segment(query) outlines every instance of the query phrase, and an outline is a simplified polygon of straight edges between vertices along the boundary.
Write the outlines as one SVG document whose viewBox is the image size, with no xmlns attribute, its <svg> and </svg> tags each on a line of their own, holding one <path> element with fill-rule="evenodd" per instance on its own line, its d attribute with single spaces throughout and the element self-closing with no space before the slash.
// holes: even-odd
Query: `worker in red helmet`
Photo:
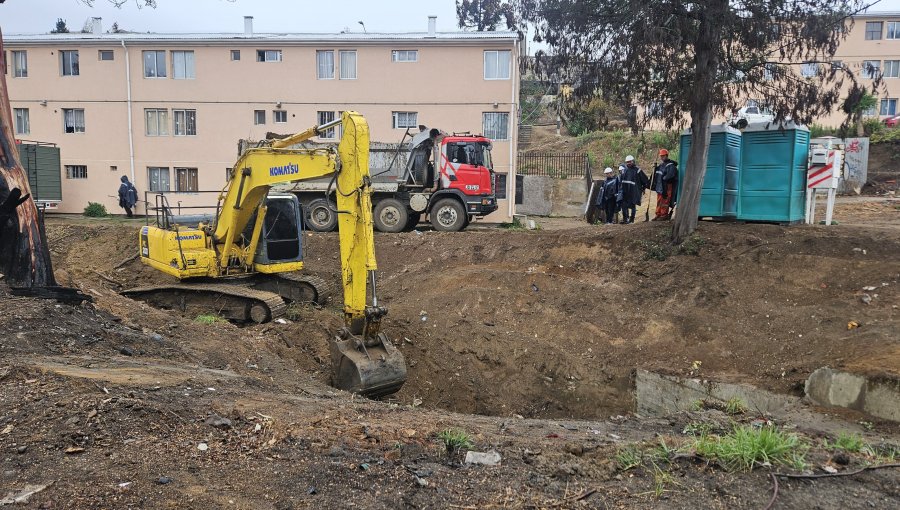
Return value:
<svg viewBox="0 0 900 510">
<path fill-rule="evenodd" d="M 657 202 L 656 213 L 653 221 L 670 220 L 676 203 L 676 197 L 678 186 L 678 175 L 677 162 L 670 159 L 667 149 L 660 149 L 659 154 L 660 162 L 655 168 L 651 185 L 651 189 L 657 193 Z"/>
</svg>

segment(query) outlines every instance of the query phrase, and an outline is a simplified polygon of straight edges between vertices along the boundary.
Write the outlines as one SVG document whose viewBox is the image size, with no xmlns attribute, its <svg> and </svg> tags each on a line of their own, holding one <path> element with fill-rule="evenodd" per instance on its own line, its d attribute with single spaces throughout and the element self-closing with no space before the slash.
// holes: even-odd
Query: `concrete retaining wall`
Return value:
<svg viewBox="0 0 900 510">
<path fill-rule="evenodd" d="M 823 406 L 840 407 L 858 410 L 873 416 L 894 421 L 900 421 L 900 379 L 875 379 L 823 367 L 812 373 L 806 382 L 805 391 L 808 398 L 815 403 Z"/>
<path fill-rule="evenodd" d="M 523 193 L 523 203 L 516 206 L 516 212 L 520 214 L 540 216 L 578 217 L 584 213 L 584 206 L 588 191 L 584 179 L 559 179 L 543 176 L 524 176 Z"/>
<path fill-rule="evenodd" d="M 691 410 L 693 403 L 699 400 L 711 400 L 724 403 L 733 398 L 739 398 L 751 411 L 766 414 L 781 415 L 786 413 L 788 408 L 797 402 L 797 398 L 768 392 L 746 384 L 733 384 L 697 379 L 683 378 L 659 374 L 638 369 L 635 374 L 635 390 L 636 408 L 639 413 L 650 415 L 666 415 L 678 411 Z"/>
</svg>

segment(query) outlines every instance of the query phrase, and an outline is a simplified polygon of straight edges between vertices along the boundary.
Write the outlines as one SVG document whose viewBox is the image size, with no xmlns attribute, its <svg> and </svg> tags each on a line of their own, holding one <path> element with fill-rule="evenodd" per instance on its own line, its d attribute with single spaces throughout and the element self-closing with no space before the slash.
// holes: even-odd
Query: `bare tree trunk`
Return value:
<svg viewBox="0 0 900 510">
<path fill-rule="evenodd" d="M 710 136 L 712 97 L 719 60 L 719 51 L 721 24 L 717 22 L 723 16 L 728 7 L 728 0 L 713 0 L 707 3 L 707 9 L 700 9 L 700 28 L 695 47 L 695 56 L 696 68 L 695 75 L 696 91 L 692 98 L 691 113 L 691 133 L 692 141 L 687 160 L 681 195 L 678 200 L 678 208 L 673 227 L 673 243 L 680 244 L 697 228 L 701 192 L 706 168 Z"/>
<path fill-rule="evenodd" d="M 56 285 L 46 240 L 41 227 L 35 202 L 31 197 L 27 175 L 19 159 L 12 127 L 12 118 L 5 75 L 0 75 L 0 270 L 10 286 L 29 287 L 44 287 Z M 5 65 L 5 53 L 2 43 L 2 33 L 0 33 L 0 65 Z"/>
</svg>

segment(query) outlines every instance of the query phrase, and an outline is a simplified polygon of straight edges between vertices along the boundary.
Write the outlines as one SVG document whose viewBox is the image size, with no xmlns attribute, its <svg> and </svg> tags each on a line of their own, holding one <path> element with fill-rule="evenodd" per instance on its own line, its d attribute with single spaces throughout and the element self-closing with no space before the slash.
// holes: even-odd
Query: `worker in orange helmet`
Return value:
<svg viewBox="0 0 900 510">
<path fill-rule="evenodd" d="M 651 189 L 657 193 L 657 202 L 656 213 L 653 221 L 671 220 L 672 216 L 672 211 L 676 203 L 676 197 L 678 186 L 678 175 L 677 162 L 670 159 L 667 149 L 660 149 L 659 154 L 660 162 L 655 168 L 651 185 Z"/>
</svg>

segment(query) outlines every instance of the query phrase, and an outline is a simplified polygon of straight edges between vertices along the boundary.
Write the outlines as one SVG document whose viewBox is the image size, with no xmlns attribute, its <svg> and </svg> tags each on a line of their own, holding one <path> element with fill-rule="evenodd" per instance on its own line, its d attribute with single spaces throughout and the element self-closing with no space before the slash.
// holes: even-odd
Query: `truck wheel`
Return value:
<svg viewBox="0 0 900 510">
<path fill-rule="evenodd" d="M 445 198 L 438 201 L 432 208 L 430 212 L 431 222 L 434 228 L 439 231 L 450 231 L 455 232 L 463 229 L 467 219 L 467 214 L 463 206 L 458 200 L 451 198 Z"/>
<path fill-rule="evenodd" d="M 312 200 L 306 207 L 307 224 L 310 229 L 317 232 L 329 232 L 334 230 L 337 226 L 337 215 L 335 211 L 336 207 L 328 200 L 323 198 Z"/>
<path fill-rule="evenodd" d="M 386 232 L 395 233 L 403 231 L 409 220 L 409 216 L 407 208 L 400 200 L 389 198 L 378 202 L 374 209 L 374 226 L 381 232 Z"/>
</svg>

